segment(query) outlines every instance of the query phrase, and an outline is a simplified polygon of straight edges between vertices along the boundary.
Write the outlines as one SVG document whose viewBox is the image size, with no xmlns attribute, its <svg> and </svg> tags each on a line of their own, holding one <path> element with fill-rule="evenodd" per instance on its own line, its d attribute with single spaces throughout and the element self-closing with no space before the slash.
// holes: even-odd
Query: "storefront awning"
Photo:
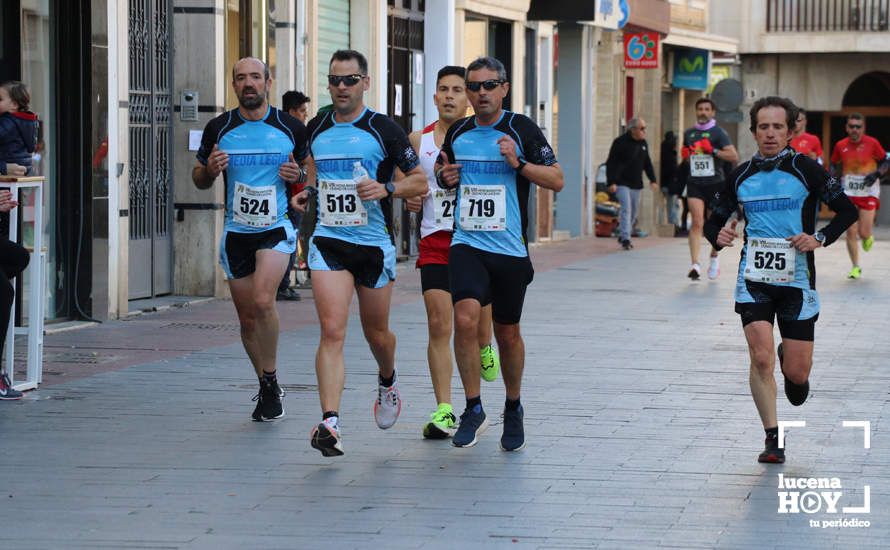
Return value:
<svg viewBox="0 0 890 550">
<path fill-rule="evenodd" d="M 586 23 L 605 28 L 617 30 L 625 15 L 622 7 L 627 5 L 627 0 L 531 0 L 527 18 L 530 21 L 538 20 L 542 21 L 573 22 Z"/>
<path fill-rule="evenodd" d="M 739 41 L 735 38 L 678 28 L 671 28 L 668 35 L 662 42 L 666 45 L 709 50 L 715 52 L 733 55 L 738 53 Z"/>
</svg>

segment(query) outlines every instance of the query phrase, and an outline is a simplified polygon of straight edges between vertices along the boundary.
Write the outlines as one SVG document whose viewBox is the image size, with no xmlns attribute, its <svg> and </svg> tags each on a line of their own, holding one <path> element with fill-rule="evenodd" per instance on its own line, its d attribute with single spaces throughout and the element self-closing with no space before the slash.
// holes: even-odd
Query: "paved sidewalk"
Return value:
<svg viewBox="0 0 890 550">
<path fill-rule="evenodd" d="M 501 382 L 483 385 L 483 401 L 494 424 L 473 449 L 456 449 L 446 441 L 422 441 L 420 427 L 434 406 L 425 357 L 426 325 L 416 272 L 407 268 L 401 276 L 392 313 L 404 409 L 393 429 L 378 431 L 370 414 L 376 393 L 375 368 L 355 316 L 351 319 L 346 343 L 347 385 L 341 409 L 346 456 L 327 460 L 309 447 L 308 432 L 320 416 L 312 360 L 318 336 L 311 299 L 282 305 L 281 379 L 288 391 L 284 420 L 260 424 L 249 421 L 255 384 L 240 342 L 231 303 L 216 301 L 47 337 L 47 355 L 70 353 L 83 361 L 55 362 L 45 386 L 21 402 L 0 403 L 0 463 L 5 464 L 0 506 L 5 538 L 16 548 L 447 548 L 470 547 L 549 548 L 878 548 L 890 541 L 890 394 L 890 341 L 886 330 L 890 307 L 890 233 L 882 232 L 873 252 L 863 256 L 864 279 L 849 282 L 843 242 L 816 253 L 823 306 L 817 333 L 812 399 L 799 409 L 779 401 L 781 420 L 806 420 L 807 427 L 788 430 L 788 462 L 782 467 L 755 463 L 764 438 L 747 387 L 748 357 L 731 297 L 738 250 L 725 253 L 721 279 L 694 283 L 685 279 L 688 263 L 685 239 L 641 239 L 632 252 L 617 252 L 613 238 L 550 244 L 533 250 L 537 271 L 522 319 L 528 354 L 524 391 L 528 446 L 520 453 L 502 453 L 497 446 L 504 393 Z M 840 478 L 838 512 L 778 514 L 778 472 L 789 478 Z M 862 429 L 842 428 L 842 420 L 870 420 L 871 449 L 862 448 Z M 862 506 L 864 484 L 870 487 L 870 513 L 840 513 L 840 507 Z M 870 527 L 824 527 L 822 520 L 868 520 Z M 462 393 L 455 373 L 453 392 Z"/>
</svg>

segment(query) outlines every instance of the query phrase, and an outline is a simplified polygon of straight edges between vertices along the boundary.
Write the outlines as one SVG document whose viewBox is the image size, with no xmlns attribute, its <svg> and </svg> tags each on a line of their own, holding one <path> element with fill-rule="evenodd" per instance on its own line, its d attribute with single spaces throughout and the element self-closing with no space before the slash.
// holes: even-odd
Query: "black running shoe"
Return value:
<svg viewBox="0 0 890 550">
<path fill-rule="evenodd" d="M 280 389 L 276 381 L 267 384 L 264 380 L 260 382 L 260 389 L 254 398 L 257 404 L 252 415 L 253 420 L 259 422 L 281 418 L 284 414 L 280 396 Z"/>
<path fill-rule="evenodd" d="M 765 450 L 758 456 L 758 462 L 763 463 L 775 463 L 780 464 L 785 462 L 785 453 L 784 448 L 778 448 L 778 438 L 767 437 L 765 441 Z"/>
<path fill-rule="evenodd" d="M 687 276 L 692 280 L 700 280 L 700 275 L 701 269 L 698 264 L 694 264 L 689 271 Z"/>
<path fill-rule="evenodd" d="M 500 448 L 505 451 L 518 451 L 525 447 L 524 428 L 523 424 L 524 412 L 521 405 L 515 410 L 505 410 L 503 414 L 503 433 L 500 442 Z"/>
<path fill-rule="evenodd" d="M 633 245 L 629 239 L 626 239 L 621 241 L 621 245 L 624 250 L 629 250 L 633 249 Z"/>
<path fill-rule="evenodd" d="M 787 398 L 793 406 L 800 406 L 805 402 L 809 394 L 809 382 L 808 380 L 801 384 L 796 384 L 784 375 L 783 364 L 783 345 L 780 343 L 777 348 L 777 353 L 784 380 L 784 390 Z"/>
</svg>

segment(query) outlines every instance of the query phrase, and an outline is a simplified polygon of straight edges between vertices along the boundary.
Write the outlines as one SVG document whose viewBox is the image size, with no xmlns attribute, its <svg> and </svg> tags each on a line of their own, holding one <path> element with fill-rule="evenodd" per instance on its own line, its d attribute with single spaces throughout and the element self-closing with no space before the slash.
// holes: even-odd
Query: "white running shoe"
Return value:
<svg viewBox="0 0 890 550">
<path fill-rule="evenodd" d="M 334 418 L 328 418 L 314 427 L 311 433 L 311 446 L 321 452 L 323 456 L 330 457 L 344 455 L 341 439 L 339 427 Z"/>
<path fill-rule="evenodd" d="M 378 384 L 378 396 L 374 406 L 374 414 L 375 420 L 379 428 L 383 429 L 387 429 L 393 426 L 396 422 L 399 416 L 401 409 L 401 400 L 396 377 L 394 373 L 392 386 L 386 387 Z"/>
<path fill-rule="evenodd" d="M 718 278 L 720 273 L 719 257 L 711 257 L 708 272 L 708 277 L 710 280 L 714 280 Z"/>
</svg>

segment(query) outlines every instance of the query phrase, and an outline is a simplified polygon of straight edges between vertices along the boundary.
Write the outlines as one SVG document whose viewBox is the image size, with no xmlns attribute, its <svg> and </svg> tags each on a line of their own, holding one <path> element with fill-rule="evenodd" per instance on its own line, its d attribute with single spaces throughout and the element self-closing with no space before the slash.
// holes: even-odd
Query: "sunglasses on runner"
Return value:
<svg viewBox="0 0 890 550">
<path fill-rule="evenodd" d="M 328 75 L 328 84 L 334 87 L 338 87 L 342 83 L 348 87 L 352 87 L 362 80 L 366 76 L 359 74 L 353 74 L 349 75 Z"/>
<path fill-rule="evenodd" d="M 466 88 L 473 92 L 478 92 L 482 88 L 488 91 L 494 90 L 497 87 L 505 82 L 504 80 L 494 79 L 490 79 L 483 81 L 466 81 Z"/>
<path fill-rule="evenodd" d="M 848 127 L 851 129 L 861 129 L 862 127 L 862 125 L 858 124 L 857 125 L 849 124 L 848 123 Z"/>
</svg>

